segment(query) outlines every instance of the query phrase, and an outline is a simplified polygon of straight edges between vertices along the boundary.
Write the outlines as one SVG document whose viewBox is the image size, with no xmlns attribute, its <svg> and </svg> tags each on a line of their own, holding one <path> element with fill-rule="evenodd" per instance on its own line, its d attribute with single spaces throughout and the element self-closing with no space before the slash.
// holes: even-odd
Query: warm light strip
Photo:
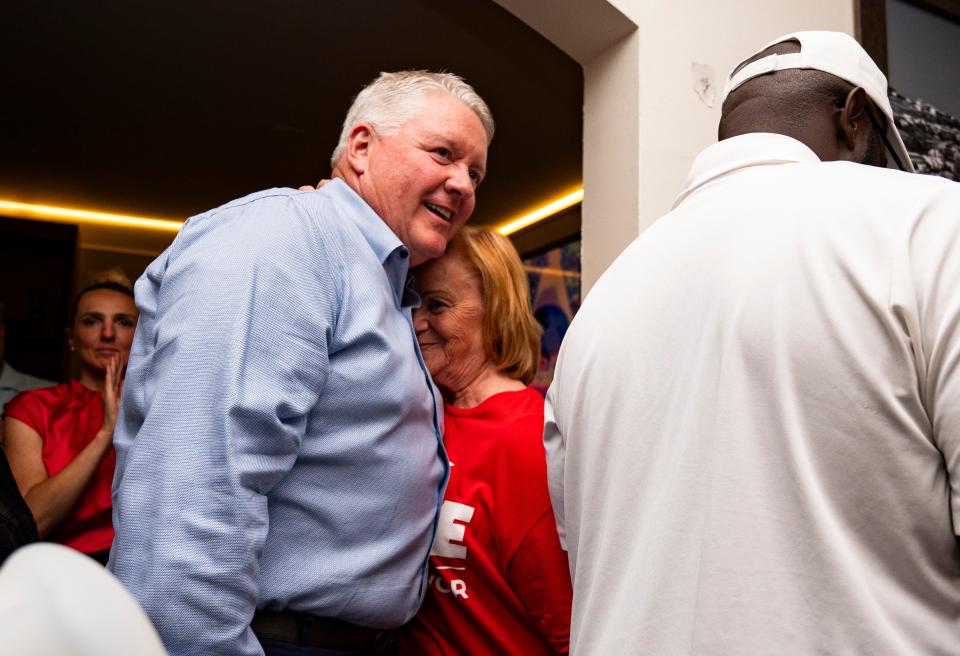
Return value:
<svg viewBox="0 0 960 656">
<path fill-rule="evenodd" d="M 582 201 L 584 196 L 583 187 L 573 192 L 551 202 L 525 215 L 504 223 L 496 228 L 500 234 L 507 236 L 556 214 Z"/>
<path fill-rule="evenodd" d="M 545 275 L 576 277 L 581 277 L 581 272 L 556 268 L 535 266 L 524 264 L 524 271 Z"/>
<path fill-rule="evenodd" d="M 0 200 L 0 214 L 18 218 L 46 220 L 69 223 L 82 223 L 129 227 L 177 232 L 183 225 L 182 221 L 133 216 L 93 211 L 16 202 L 12 201 Z"/>
<path fill-rule="evenodd" d="M 183 225 L 183 221 L 135 216 L 34 204 L 0 200 L 0 212 L 11 217 L 46 220 L 71 223 L 87 223 L 170 231 L 177 232 Z M 529 213 L 500 225 L 496 228 L 499 233 L 507 236 L 552 216 L 582 201 L 585 192 L 580 188 Z"/>
</svg>

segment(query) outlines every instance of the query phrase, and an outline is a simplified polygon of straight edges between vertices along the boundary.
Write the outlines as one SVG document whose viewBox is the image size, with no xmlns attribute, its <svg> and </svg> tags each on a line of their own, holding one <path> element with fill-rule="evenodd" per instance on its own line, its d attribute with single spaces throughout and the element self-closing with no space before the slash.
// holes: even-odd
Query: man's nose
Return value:
<svg viewBox="0 0 960 656">
<path fill-rule="evenodd" d="M 474 192 L 474 188 L 473 181 L 470 176 L 469 168 L 465 165 L 454 165 L 447 179 L 446 186 L 447 190 L 458 194 L 464 197 L 472 196 Z"/>
</svg>

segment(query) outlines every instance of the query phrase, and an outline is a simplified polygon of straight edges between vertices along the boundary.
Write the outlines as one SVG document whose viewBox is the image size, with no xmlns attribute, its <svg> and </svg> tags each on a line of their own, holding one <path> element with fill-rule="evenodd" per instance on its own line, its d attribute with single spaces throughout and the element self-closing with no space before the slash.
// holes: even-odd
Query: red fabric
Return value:
<svg viewBox="0 0 960 656">
<path fill-rule="evenodd" d="M 28 425 L 40 435 L 43 441 L 41 454 L 48 476 L 54 476 L 70 463 L 92 440 L 103 423 L 103 407 L 100 393 L 86 388 L 76 380 L 53 387 L 23 392 L 7 403 L 3 413 Z M 112 447 L 97 468 L 89 485 L 66 521 L 46 538 L 86 553 L 91 553 L 111 548 L 114 534 L 111 515 L 111 488 L 115 464 L 115 453 Z"/>
<path fill-rule="evenodd" d="M 542 444 L 543 399 L 532 387 L 522 391 L 497 394 L 475 408 L 463 409 L 446 406 L 444 441 L 452 466 L 437 538 L 432 551 L 427 595 L 419 615 L 399 634 L 400 654 L 549 654 L 568 651 L 571 589 L 567 556 L 561 549 L 547 489 L 545 458 Z"/>
</svg>

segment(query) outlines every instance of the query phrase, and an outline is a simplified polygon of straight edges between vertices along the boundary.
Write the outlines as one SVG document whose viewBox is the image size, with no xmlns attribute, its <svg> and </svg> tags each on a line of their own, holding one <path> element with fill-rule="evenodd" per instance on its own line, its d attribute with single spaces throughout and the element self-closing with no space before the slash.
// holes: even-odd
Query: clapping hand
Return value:
<svg viewBox="0 0 960 656">
<path fill-rule="evenodd" d="M 123 376 L 120 353 L 116 353 L 110 356 L 105 369 L 105 382 L 102 397 L 104 413 L 104 421 L 99 433 L 107 433 L 112 438 L 118 414 L 122 388 Z"/>
</svg>

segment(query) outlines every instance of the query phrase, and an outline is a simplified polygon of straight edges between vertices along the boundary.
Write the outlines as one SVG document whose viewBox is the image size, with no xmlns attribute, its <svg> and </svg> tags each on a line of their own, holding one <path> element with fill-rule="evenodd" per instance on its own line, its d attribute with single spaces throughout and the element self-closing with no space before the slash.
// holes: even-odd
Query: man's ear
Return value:
<svg viewBox="0 0 960 656">
<path fill-rule="evenodd" d="M 355 174 L 361 174 L 365 172 L 368 165 L 370 148 L 375 137 L 372 126 L 362 123 L 353 127 L 348 136 L 344 158 L 349 166 Z"/>
<path fill-rule="evenodd" d="M 838 120 L 838 136 L 842 144 L 846 146 L 850 151 L 855 151 L 857 147 L 857 141 L 868 136 L 867 97 L 863 88 L 855 87 L 846 96 L 844 105 L 839 109 Z"/>
</svg>

